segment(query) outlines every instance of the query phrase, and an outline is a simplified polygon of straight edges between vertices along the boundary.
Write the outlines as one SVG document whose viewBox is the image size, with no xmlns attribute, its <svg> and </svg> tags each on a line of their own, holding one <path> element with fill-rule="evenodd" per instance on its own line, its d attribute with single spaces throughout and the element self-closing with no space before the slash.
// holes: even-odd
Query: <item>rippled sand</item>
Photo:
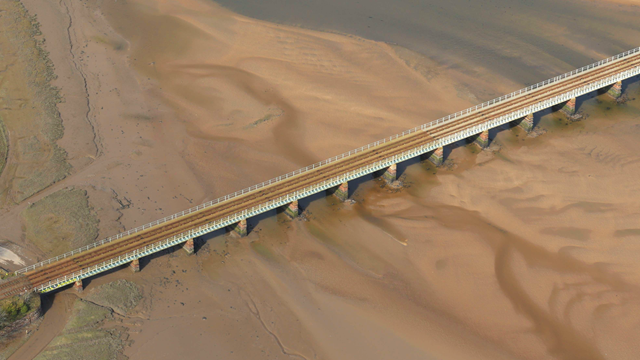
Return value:
<svg viewBox="0 0 640 360">
<path fill-rule="evenodd" d="M 548 132 L 532 139 L 516 128 L 494 133 L 500 152 L 478 152 L 461 144 L 448 155 L 454 166 L 437 170 L 416 160 L 400 166 L 407 188 L 391 192 L 369 177 L 351 184 L 355 204 L 342 204 L 322 194 L 300 201 L 309 221 L 290 221 L 274 211 L 250 220 L 253 231 L 243 239 L 218 231 L 200 242 L 197 256 L 187 257 L 181 250 L 143 260 L 140 274 L 125 269 L 91 280 L 90 287 L 121 278 L 133 280 L 144 288 L 147 304 L 124 354 L 133 359 L 217 358 L 222 359 L 563 359 L 633 359 L 640 349 L 636 341 L 640 322 L 638 184 L 639 171 L 640 85 L 636 78 L 625 91 L 633 100 L 619 107 L 601 95 L 579 104 L 589 119 L 569 124 L 557 114 L 545 113 L 537 125 Z M 490 80 L 490 73 L 480 78 L 442 67 L 407 50 L 358 38 L 270 24 L 236 15 L 207 2 L 187 0 L 137 0 L 78 5 L 71 12 L 82 24 L 90 48 L 89 68 L 106 70 L 103 76 L 88 77 L 109 102 L 98 119 L 104 155 L 84 171 L 66 181 L 109 187 L 133 200 L 133 206 L 122 210 L 122 222 L 127 228 L 192 205 L 213 198 L 467 107 L 481 97 L 516 90 Z M 112 66 L 101 65 L 96 59 L 108 59 Z"/>
</svg>

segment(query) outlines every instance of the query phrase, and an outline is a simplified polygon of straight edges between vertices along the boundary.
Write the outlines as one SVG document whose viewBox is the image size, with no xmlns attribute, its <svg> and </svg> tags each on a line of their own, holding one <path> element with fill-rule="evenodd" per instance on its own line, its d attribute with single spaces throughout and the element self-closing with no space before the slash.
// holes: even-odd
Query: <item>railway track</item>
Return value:
<svg viewBox="0 0 640 360">
<path fill-rule="evenodd" d="M 161 224 L 33 270 L 0 284 L 0 298 L 8 297 L 84 269 L 197 227 L 259 205 L 321 182 L 326 179 L 338 176 L 413 149 L 499 117 L 519 110 L 598 81 L 627 70 L 640 67 L 640 54 L 636 53 L 622 59 L 566 79 L 541 87 L 460 117 L 427 130 L 416 132 L 317 168 L 204 209 Z"/>
</svg>

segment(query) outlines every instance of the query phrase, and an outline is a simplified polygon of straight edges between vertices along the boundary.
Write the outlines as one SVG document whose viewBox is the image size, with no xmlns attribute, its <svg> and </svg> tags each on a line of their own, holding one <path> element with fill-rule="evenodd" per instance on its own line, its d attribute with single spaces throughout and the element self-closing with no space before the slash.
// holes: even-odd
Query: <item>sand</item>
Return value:
<svg viewBox="0 0 640 360">
<path fill-rule="evenodd" d="M 123 352 L 132 359 L 290 359 L 632 359 L 640 350 L 635 339 L 640 318 L 637 258 L 640 223 L 637 210 L 638 136 L 640 116 L 640 88 L 637 78 L 625 91 L 633 100 L 619 107 L 602 95 L 579 104 L 589 118 L 573 124 L 549 112 L 538 123 L 547 132 L 533 139 L 517 128 L 491 132 L 498 151 L 478 151 L 461 143 L 448 156 L 449 167 L 437 170 L 416 160 L 398 167 L 406 187 L 392 191 L 370 177 L 351 183 L 354 204 L 342 204 L 321 194 L 299 202 L 308 220 L 291 221 L 274 211 L 250 220 L 251 234 L 243 239 L 219 231 L 198 241 L 195 257 L 177 249 L 141 259 L 141 273 L 120 269 L 85 282 L 86 292 L 121 278 L 137 283 L 143 295 L 139 311 L 122 319 L 132 342 Z M 514 91 L 519 84 L 492 81 L 488 71 L 480 78 L 442 66 L 409 50 L 348 35 L 318 32 L 245 18 L 208 2 L 195 0 L 141 0 L 90 2 L 23 0 L 27 9 L 38 17 L 58 78 L 52 82 L 66 101 L 58 105 L 65 132 L 59 142 L 74 168 L 65 179 L 4 210 L 0 216 L 1 236 L 25 248 L 21 254 L 29 263 L 44 255 L 24 239 L 19 216 L 31 204 L 72 185 L 84 191 L 99 220 L 100 238 L 131 228 L 467 107 L 488 95 Z M 46 349 L 68 324 L 73 288 L 57 293 L 39 329 L 11 359 L 52 355 Z"/>
<path fill-rule="evenodd" d="M 623 5 L 640 6 L 640 1 L 636 0 L 607 0 L 610 2 L 619 4 Z"/>
</svg>

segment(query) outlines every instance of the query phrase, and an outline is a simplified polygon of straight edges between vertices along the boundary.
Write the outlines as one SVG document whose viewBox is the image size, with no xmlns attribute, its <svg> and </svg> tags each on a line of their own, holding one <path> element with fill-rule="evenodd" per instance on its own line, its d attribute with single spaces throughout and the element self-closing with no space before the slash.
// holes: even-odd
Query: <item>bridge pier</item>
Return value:
<svg viewBox="0 0 640 360">
<path fill-rule="evenodd" d="M 190 255 L 194 254 L 195 250 L 194 240 L 193 238 L 188 240 L 184 243 L 182 248 L 185 250 L 188 255 Z"/>
<path fill-rule="evenodd" d="M 576 114 L 576 98 L 572 98 L 567 102 L 565 104 L 562 108 L 561 111 L 566 115 L 570 117 Z"/>
<path fill-rule="evenodd" d="M 480 149 L 485 149 L 489 144 L 489 131 L 485 130 L 478 135 L 474 142 Z"/>
<path fill-rule="evenodd" d="M 333 194 L 336 197 L 341 201 L 343 201 L 343 202 L 347 200 L 349 195 L 348 194 L 349 190 L 348 186 L 348 182 L 346 182 L 341 184 L 338 188 Z"/>
<path fill-rule="evenodd" d="M 444 162 L 444 154 L 443 147 L 439 147 L 432 153 L 428 159 L 431 163 L 432 163 L 437 167 L 441 166 Z"/>
<path fill-rule="evenodd" d="M 533 114 L 530 114 L 523 118 L 518 125 L 520 127 L 525 131 L 528 133 L 533 129 L 534 125 L 534 118 Z"/>
<path fill-rule="evenodd" d="M 391 183 L 397 179 L 397 164 L 393 164 L 387 168 L 382 176 L 385 181 L 390 184 Z"/>
<path fill-rule="evenodd" d="M 285 212 L 286 215 L 293 219 L 299 216 L 299 209 L 298 200 L 295 200 L 292 202 L 286 207 Z"/>
<path fill-rule="evenodd" d="M 74 289 L 79 293 L 81 293 L 83 290 L 83 284 L 81 278 L 74 283 Z"/>
<path fill-rule="evenodd" d="M 244 219 L 232 226 L 233 231 L 234 231 L 242 237 L 247 236 L 248 232 L 247 227 L 247 223 L 246 219 Z"/>
<path fill-rule="evenodd" d="M 131 271 L 135 273 L 140 271 L 140 268 L 139 259 L 134 259 L 130 264 Z"/>
<path fill-rule="evenodd" d="M 607 91 L 607 95 L 616 100 L 622 95 L 622 81 L 618 81 Z"/>
</svg>

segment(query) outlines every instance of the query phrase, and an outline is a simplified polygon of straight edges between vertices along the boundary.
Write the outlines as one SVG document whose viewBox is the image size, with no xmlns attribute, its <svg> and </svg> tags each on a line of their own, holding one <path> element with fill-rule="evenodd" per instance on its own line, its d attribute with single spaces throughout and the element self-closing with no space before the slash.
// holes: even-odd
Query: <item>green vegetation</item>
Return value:
<svg viewBox="0 0 640 360">
<path fill-rule="evenodd" d="M 100 324 L 104 321 L 113 319 L 113 315 L 111 309 L 104 307 L 85 301 L 75 301 L 73 313 L 65 327 L 65 332 L 73 332 L 87 328 L 96 326 Z"/>
<path fill-rule="evenodd" d="M 24 209 L 22 215 L 24 221 L 26 236 L 29 241 L 34 244 L 49 256 L 55 256 L 93 242 L 98 236 L 98 218 L 89 204 L 86 190 L 70 188 L 57 191 Z"/>
<path fill-rule="evenodd" d="M 83 300 L 79 298 L 74 304 L 71 316 L 62 334 L 54 338 L 48 346 L 34 359 L 41 360 L 78 360 L 82 359 L 109 360 L 122 358 L 121 354 L 125 344 L 122 339 L 123 329 L 116 328 L 106 329 L 102 328 L 106 322 L 114 318 L 111 310 Z"/>
<path fill-rule="evenodd" d="M 0 268 L 0 280 L 3 280 L 15 275 L 15 273 L 7 271 L 6 269 L 2 268 Z"/>
<path fill-rule="evenodd" d="M 6 165 L 7 160 L 8 156 L 9 146 L 9 141 L 7 133 L 2 119 L 0 116 L 0 175 L 1 175 Z"/>
<path fill-rule="evenodd" d="M 93 302 L 112 309 L 120 314 L 126 314 L 137 306 L 137 305 L 142 298 L 142 293 L 135 283 L 122 279 L 110 283 L 102 285 L 87 295 L 86 299 Z"/>
<path fill-rule="evenodd" d="M 25 295 L 15 296 L 11 298 L 0 301 L 0 330 L 1 330 L 16 321 L 21 319 L 31 312 L 40 308 L 40 299 L 39 295 L 31 293 Z"/>
<path fill-rule="evenodd" d="M 102 360 L 121 359 L 126 358 L 122 354 L 126 341 L 126 328 L 118 324 L 115 313 L 124 314 L 136 307 L 142 297 L 140 290 L 136 284 L 125 280 L 119 280 L 100 286 L 90 291 L 85 300 L 79 299 L 75 301 L 71 315 L 61 335 L 57 336 L 35 359 L 40 360 L 79 360 L 83 359 Z"/>
<path fill-rule="evenodd" d="M 52 63 L 44 47 L 38 22 L 29 15 L 23 5 L 17 0 L 0 1 L 0 29 L 0 47 L 3 51 L 0 60 L 3 80 L 0 84 L 0 94 L 7 94 L 0 97 L 0 114 L 2 125 L 0 140 L 0 168 L 5 174 L 4 179 L 0 186 L 0 203 L 5 202 L 19 203 L 56 182 L 66 177 L 72 168 L 66 161 L 67 155 L 64 149 L 57 145 L 57 141 L 62 138 L 64 130 L 57 105 L 61 100 L 58 89 L 52 86 L 51 82 L 55 77 Z M 7 157 L 7 147 L 10 143 L 12 153 Z"/>
</svg>

